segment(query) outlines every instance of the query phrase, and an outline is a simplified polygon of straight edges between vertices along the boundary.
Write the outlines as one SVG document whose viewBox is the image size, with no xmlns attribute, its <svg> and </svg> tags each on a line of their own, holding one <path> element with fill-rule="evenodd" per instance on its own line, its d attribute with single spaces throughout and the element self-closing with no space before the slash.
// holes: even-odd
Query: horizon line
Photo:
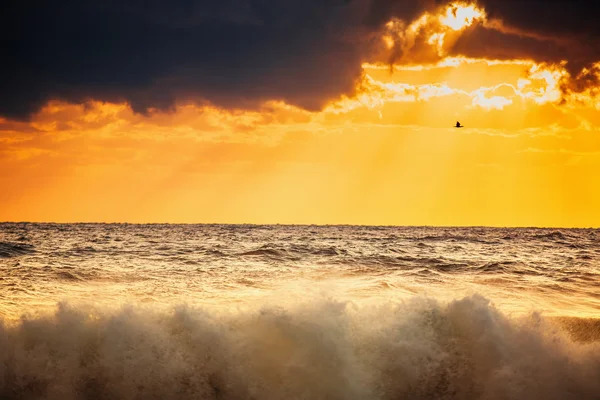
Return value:
<svg viewBox="0 0 600 400">
<path fill-rule="evenodd" d="M 83 225 L 87 224 L 92 225 L 203 225 L 212 226 L 216 225 L 241 226 L 305 226 L 328 227 L 370 227 L 401 228 L 478 228 L 501 229 L 576 229 L 595 230 L 600 229 L 600 226 L 572 226 L 568 227 L 562 226 L 545 226 L 523 225 L 506 226 L 496 225 L 428 225 L 430 224 L 419 225 L 371 224 L 332 223 L 331 224 L 321 223 L 234 223 L 212 222 L 119 222 L 115 221 L 111 222 L 91 221 L 62 222 L 44 221 L 0 221 L 0 225 L 11 224 L 35 224 L 58 225 Z"/>
</svg>

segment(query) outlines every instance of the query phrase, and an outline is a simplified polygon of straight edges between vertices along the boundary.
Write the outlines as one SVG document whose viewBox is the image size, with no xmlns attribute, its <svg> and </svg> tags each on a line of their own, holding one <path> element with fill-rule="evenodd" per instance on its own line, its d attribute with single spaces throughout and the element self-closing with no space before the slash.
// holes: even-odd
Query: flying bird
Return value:
<svg viewBox="0 0 600 400">
<path fill-rule="evenodd" d="M 461 123 L 457 121 L 455 126 L 456 128 L 460 128 L 464 127 L 464 126 L 460 124 Z"/>
</svg>

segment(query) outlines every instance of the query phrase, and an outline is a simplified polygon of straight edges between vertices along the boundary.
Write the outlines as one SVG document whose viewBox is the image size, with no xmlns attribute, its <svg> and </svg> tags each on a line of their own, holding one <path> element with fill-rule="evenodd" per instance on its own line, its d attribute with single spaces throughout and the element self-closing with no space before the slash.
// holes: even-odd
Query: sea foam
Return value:
<svg viewBox="0 0 600 400">
<path fill-rule="evenodd" d="M 52 315 L 21 318 L 18 322 L 4 322 L 0 330 L 0 399 L 15 399 L 299 399 L 597 399 L 600 394 L 600 341 L 576 342 L 553 322 L 535 313 L 514 318 L 500 312 L 485 297 L 475 295 L 445 303 L 419 297 L 404 301 L 385 301 L 365 305 L 331 299 L 315 299 L 309 302 L 284 305 L 264 305 L 255 309 L 221 310 L 178 306 L 168 312 L 141 306 L 126 306 L 116 310 L 103 310 L 61 303 Z"/>
</svg>

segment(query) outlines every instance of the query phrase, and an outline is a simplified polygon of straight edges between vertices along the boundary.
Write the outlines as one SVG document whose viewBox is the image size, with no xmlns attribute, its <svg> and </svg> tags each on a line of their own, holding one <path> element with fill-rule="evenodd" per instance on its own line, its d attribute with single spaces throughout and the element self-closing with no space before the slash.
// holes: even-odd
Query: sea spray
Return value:
<svg viewBox="0 0 600 400">
<path fill-rule="evenodd" d="M 576 343 L 555 323 L 536 313 L 513 318 L 497 310 L 485 297 L 474 295 L 449 302 L 417 297 L 404 301 L 386 301 L 364 304 L 325 298 L 292 304 L 264 305 L 255 309 L 231 310 L 205 309 L 182 305 L 168 312 L 140 306 L 125 306 L 115 311 L 60 303 L 55 313 L 4 322 L 0 332 L 0 399 L 40 398 L 45 399 L 352 399 L 597 399 L 600 392 L 600 342 Z"/>
</svg>

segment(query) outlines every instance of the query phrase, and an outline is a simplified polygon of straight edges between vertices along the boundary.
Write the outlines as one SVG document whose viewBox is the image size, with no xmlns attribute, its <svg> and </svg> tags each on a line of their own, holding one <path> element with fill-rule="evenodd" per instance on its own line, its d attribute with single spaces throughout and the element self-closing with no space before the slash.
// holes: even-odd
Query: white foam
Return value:
<svg viewBox="0 0 600 400">
<path fill-rule="evenodd" d="M 257 309 L 240 311 L 177 307 L 168 312 L 146 307 L 129 306 L 116 310 L 101 310 L 61 303 L 54 314 L 23 319 L 17 323 L 5 323 L 0 330 L 0 398 L 95 399 L 329 399 L 597 399 L 600 392 L 600 343 L 575 343 L 550 322 L 536 314 L 512 319 L 491 306 L 487 299 L 475 294 L 446 304 L 424 298 L 361 304 L 321 298 L 304 303 L 263 306 Z"/>
</svg>

